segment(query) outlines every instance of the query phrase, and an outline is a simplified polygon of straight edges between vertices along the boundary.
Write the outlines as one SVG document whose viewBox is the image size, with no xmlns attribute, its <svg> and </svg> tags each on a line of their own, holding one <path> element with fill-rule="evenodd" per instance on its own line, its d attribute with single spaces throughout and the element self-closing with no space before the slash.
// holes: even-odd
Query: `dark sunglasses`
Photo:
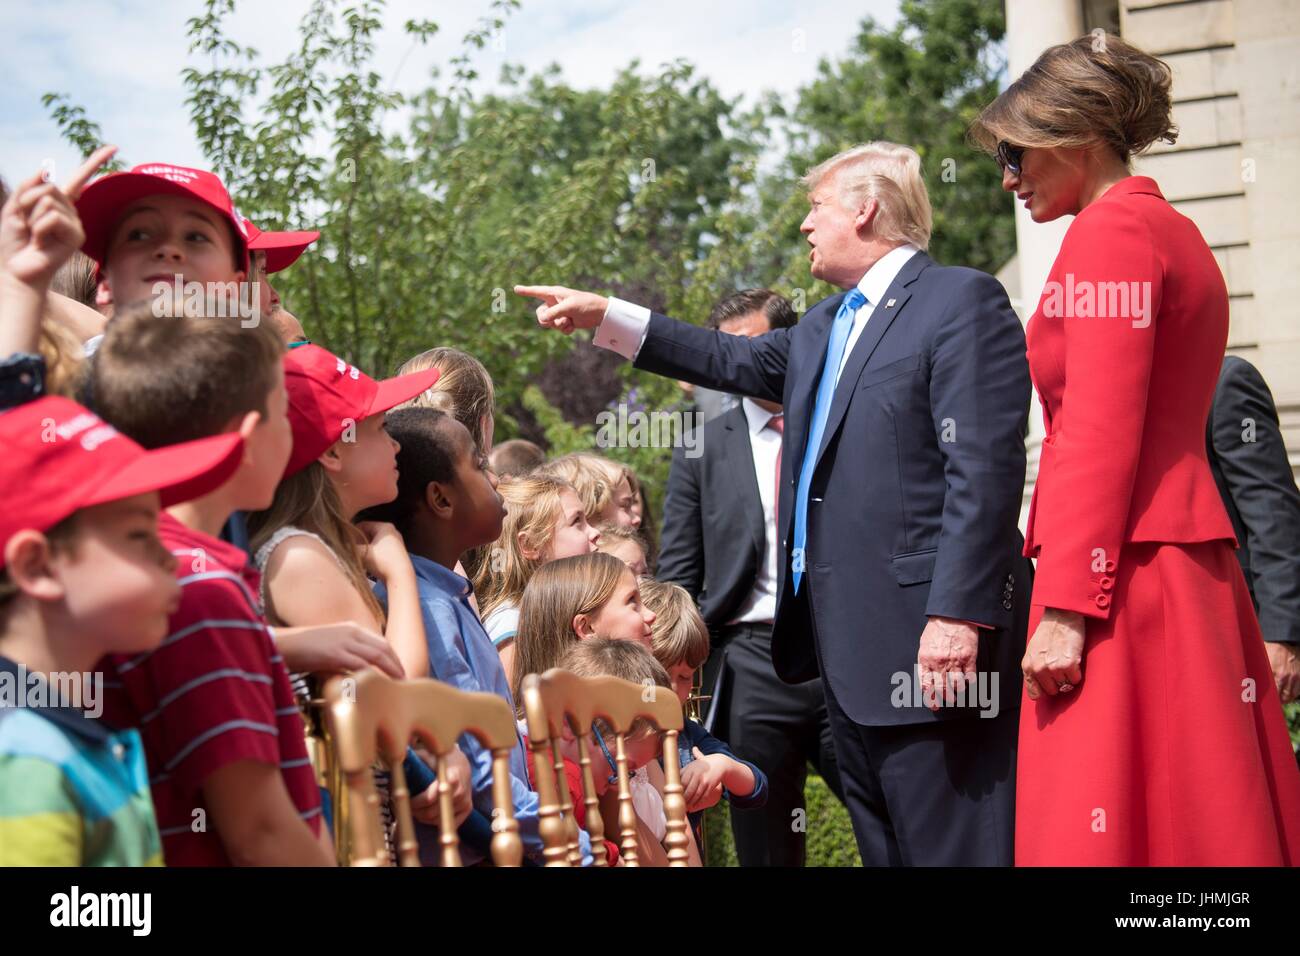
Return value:
<svg viewBox="0 0 1300 956">
<path fill-rule="evenodd" d="M 1004 140 L 998 143 L 996 150 L 996 157 L 999 164 L 1003 169 L 1008 169 L 1015 175 L 1020 175 L 1025 148 L 1012 145 Z"/>
</svg>

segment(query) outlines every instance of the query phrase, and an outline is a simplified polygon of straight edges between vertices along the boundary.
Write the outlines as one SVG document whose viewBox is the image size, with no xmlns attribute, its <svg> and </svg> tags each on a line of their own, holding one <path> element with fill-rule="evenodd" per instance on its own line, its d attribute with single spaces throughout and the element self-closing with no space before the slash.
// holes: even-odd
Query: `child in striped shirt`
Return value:
<svg viewBox="0 0 1300 956">
<path fill-rule="evenodd" d="M 281 634 L 272 639 L 257 600 L 259 580 L 243 552 L 216 537 L 232 512 L 267 506 L 289 458 L 291 442 L 282 364 L 283 345 L 268 324 L 244 329 L 238 321 L 213 317 L 156 318 L 147 305 L 115 315 L 92 365 L 91 384 L 97 407 L 105 418 L 147 447 L 180 437 L 235 433 L 243 437 L 245 454 L 231 480 L 200 498 L 170 510 L 161 521 L 162 544 L 176 557 L 180 594 L 159 648 L 113 658 L 120 692 L 110 697 L 118 715 L 141 729 L 167 865 L 332 865 L 333 845 L 322 823 L 320 801 L 286 667 L 290 651 Z"/>
</svg>

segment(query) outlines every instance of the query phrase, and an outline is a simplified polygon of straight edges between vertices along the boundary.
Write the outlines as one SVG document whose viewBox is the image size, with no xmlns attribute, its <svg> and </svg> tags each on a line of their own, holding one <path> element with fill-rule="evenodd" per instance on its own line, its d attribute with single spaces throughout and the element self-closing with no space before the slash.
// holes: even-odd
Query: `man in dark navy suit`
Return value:
<svg viewBox="0 0 1300 956">
<path fill-rule="evenodd" d="M 1222 365 L 1207 426 L 1207 449 L 1209 462 L 1239 543 L 1238 555 L 1258 616 L 1269 659 L 1283 704 L 1300 697 L 1300 497 L 1288 458 L 1273 397 L 1261 373 L 1251 363 L 1238 356 L 1226 356 Z"/>
<path fill-rule="evenodd" d="M 665 495 L 661 543 L 656 578 L 681 585 L 698 601 L 713 647 L 703 671 L 702 687 L 709 698 L 704 725 L 740 758 L 757 765 L 770 783 L 766 805 L 755 809 L 730 809 L 730 823 L 740 866 L 804 866 L 806 829 L 795 824 L 805 812 L 804 790 L 810 762 L 835 795 L 843 799 L 826 705 L 820 679 L 790 685 L 779 678 L 772 663 L 772 623 L 776 611 L 778 554 L 777 511 L 784 413 L 779 403 L 747 397 L 701 427 L 696 456 L 684 445 L 675 449 Z M 752 336 L 796 325 L 797 317 L 789 301 L 769 289 L 748 289 L 727 296 L 713 307 L 707 325 L 726 334 Z"/>
<path fill-rule="evenodd" d="M 813 306 L 796 326 L 748 339 L 703 329 L 625 302 L 561 287 L 516 287 L 516 292 L 544 299 L 536 314 L 543 327 L 595 329 L 595 342 L 659 374 L 782 404 L 785 410 L 778 523 L 781 546 L 771 653 L 777 673 L 789 683 L 822 677 L 840 775 L 862 859 L 868 865 L 1009 865 L 1013 860 L 1015 753 L 1031 572 L 1017 527 L 1024 478 L 1029 379 L 1023 330 L 999 282 L 982 272 L 938 265 L 925 252 L 933 222 L 916 152 L 906 147 L 874 142 L 839 154 L 808 172 L 810 211 L 801 228 L 809 243 L 812 275 L 846 290 Z"/>
</svg>

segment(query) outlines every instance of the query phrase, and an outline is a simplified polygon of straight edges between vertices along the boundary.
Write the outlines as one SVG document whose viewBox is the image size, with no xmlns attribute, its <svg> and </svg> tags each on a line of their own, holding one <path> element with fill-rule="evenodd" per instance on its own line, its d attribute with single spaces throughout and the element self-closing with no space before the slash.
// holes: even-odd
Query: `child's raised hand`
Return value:
<svg viewBox="0 0 1300 956">
<path fill-rule="evenodd" d="M 367 545 L 362 557 L 367 571 L 378 579 L 386 581 L 396 573 L 412 568 L 401 533 L 390 523 L 373 521 L 358 522 L 357 526 L 367 538 Z"/>
<path fill-rule="evenodd" d="M 44 172 L 36 174 L 18 186 L 0 211 L 0 270 L 26 285 L 45 290 L 58 270 L 82 244 L 84 237 L 82 226 L 73 204 L 90 178 L 116 151 L 116 146 L 104 146 L 94 152 L 78 168 L 61 190 L 57 184 L 46 181 Z"/>
<path fill-rule="evenodd" d="M 722 754 L 704 755 L 697 746 L 693 750 L 694 760 L 682 769 L 681 775 L 687 812 L 694 812 L 714 806 L 722 797 L 727 767 L 727 758 Z"/>
</svg>

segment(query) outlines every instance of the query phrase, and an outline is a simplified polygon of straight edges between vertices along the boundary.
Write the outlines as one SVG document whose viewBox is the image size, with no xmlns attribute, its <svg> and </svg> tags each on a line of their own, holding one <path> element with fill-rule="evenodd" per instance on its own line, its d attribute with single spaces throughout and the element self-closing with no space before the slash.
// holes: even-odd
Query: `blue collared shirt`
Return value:
<svg viewBox="0 0 1300 956">
<path fill-rule="evenodd" d="M 417 579 L 429 657 L 431 676 L 460 690 L 493 693 L 503 698 L 514 713 L 515 707 L 508 681 L 497 652 L 468 600 L 473 592 L 471 583 L 459 574 L 417 554 L 409 554 Z M 510 755 L 511 786 L 513 809 L 526 855 L 540 862 L 543 858 L 543 846 L 539 831 L 539 797 L 529 786 L 524 740 L 516 732 L 517 744 Z M 471 735 L 465 734 L 457 743 L 471 765 L 474 807 L 492 820 L 492 753 Z M 584 861 L 590 857 L 589 836 L 580 831 L 580 840 Z M 376 594 L 386 605 L 386 590 L 381 582 L 375 585 Z M 474 862 L 463 846 L 466 864 Z"/>
</svg>

